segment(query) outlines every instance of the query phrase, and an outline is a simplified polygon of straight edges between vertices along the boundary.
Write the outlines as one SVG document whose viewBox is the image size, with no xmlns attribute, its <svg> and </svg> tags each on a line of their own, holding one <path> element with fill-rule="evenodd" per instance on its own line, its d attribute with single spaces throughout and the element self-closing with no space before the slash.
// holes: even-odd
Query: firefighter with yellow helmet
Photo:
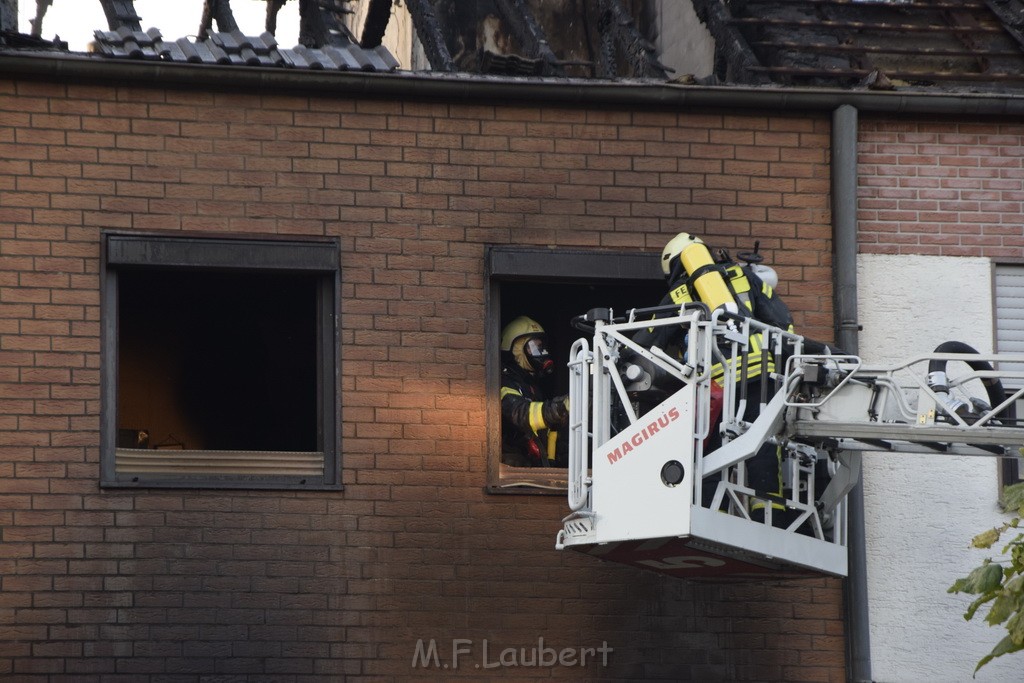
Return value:
<svg viewBox="0 0 1024 683">
<path fill-rule="evenodd" d="M 751 257 L 749 263 L 742 265 L 730 262 L 727 256 L 717 263 L 708 248 L 699 237 L 683 232 L 670 239 L 662 251 L 661 265 L 670 289 L 661 303 L 679 305 L 696 301 L 704 302 L 711 310 L 723 309 L 738 316 L 750 316 L 764 323 L 789 331 L 793 331 L 793 320 L 789 309 L 773 290 L 778 278 L 772 269 L 755 263 L 760 257 Z M 762 493 L 782 494 L 781 469 L 778 450 L 767 444 L 747 464 L 748 486 Z M 765 361 L 768 367 L 762 367 L 761 334 L 752 334 L 746 360 L 746 376 L 737 380 L 747 382 L 747 395 L 759 397 L 766 373 L 774 372 L 774 360 L 768 354 Z M 758 399 L 746 402 L 744 420 L 753 422 L 761 411 Z M 721 434 L 713 428 L 707 446 L 709 452 L 721 445 Z M 719 364 L 712 368 L 712 377 L 720 386 L 724 380 L 724 368 Z M 666 340 L 646 339 L 640 343 L 667 345 Z M 752 512 L 763 509 L 763 503 L 755 503 Z M 769 384 L 768 394 L 774 393 Z"/>
<path fill-rule="evenodd" d="M 537 467 L 565 466 L 564 448 L 559 448 L 558 431 L 568 423 L 568 399 L 565 395 L 546 400 L 540 381 L 554 371 L 555 365 L 547 346 L 547 337 L 541 325 L 529 317 L 519 316 L 504 326 L 501 337 L 502 369 L 501 403 L 503 448 L 503 462 L 511 465 Z"/>
</svg>

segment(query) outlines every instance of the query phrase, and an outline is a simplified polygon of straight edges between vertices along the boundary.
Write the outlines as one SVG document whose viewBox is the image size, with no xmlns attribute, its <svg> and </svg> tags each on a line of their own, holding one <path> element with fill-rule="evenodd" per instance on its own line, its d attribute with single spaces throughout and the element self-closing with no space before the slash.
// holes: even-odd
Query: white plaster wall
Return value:
<svg viewBox="0 0 1024 683">
<path fill-rule="evenodd" d="M 713 72 L 714 42 L 708 29 L 697 17 L 690 0 L 654 0 L 658 21 L 659 30 L 655 41 L 659 62 L 675 71 L 669 75 L 674 78 L 689 74 L 699 78 L 709 76 Z"/>
<path fill-rule="evenodd" d="M 997 508 L 998 466 L 996 459 L 909 454 L 866 453 L 863 468 L 872 678 L 877 682 L 970 681 L 975 665 L 1005 634 L 1005 630 L 988 626 L 979 615 L 969 622 L 961 618 L 970 600 L 967 596 L 946 594 L 946 588 L 984 560 L 985 551 L 968 548 L 971 537 L 1002 520 Z M 988 259 L 920 256 L 859 255 L 858 260 L 858 316 L 863 327 L 859 339 L 860 355 L 870 364 L 887 363 L 930 351 L 947 339 L 966 342 L 983 353 L 991 351 L 993 322 L 990 263 Z M 979 672 L 976 681 L 1024 681 L 1024 659 L 1011 655 L 991 661 Z"/>
</svg>

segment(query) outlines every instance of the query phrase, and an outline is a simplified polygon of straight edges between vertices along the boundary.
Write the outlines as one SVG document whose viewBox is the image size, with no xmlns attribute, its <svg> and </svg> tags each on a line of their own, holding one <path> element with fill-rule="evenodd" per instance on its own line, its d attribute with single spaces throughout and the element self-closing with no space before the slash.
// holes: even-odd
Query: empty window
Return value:
<svg viewBox="0 0 1024 683">
<path fill-rule="evenodd" d="M 593 308 L 611 308 L 618 314 L 632 308 L 657 305 L 665 291 L 659 264 L 659 254 L 648 253 L 502 247 L 488 248 L 486 259 L 487 293 L 487 336 L 488 482 L 490 491 L 523 492 L 563 491 L 566 486 L 566 469 L 558 466 L 560 459 L 523 466 L 530 460 L 519 457 L 514 448 L 503 441 L 501 407 L 502 367 L 501 337 L 504 327 L 520 316 L 527 316 L 543 327 L 555 368 L 553 374 L 537 380 L 544 396 L 550 398 L 568 393 L 568 363 L 571 344 L 584 333 L 573 328 L 569 321 Z"/>
<path fill-rule="evenodd" d="M 212 239 L 108 234 L 104 236 L 103 325 L 103 399 L 102 467 L 104 485 L 282 488 L 331 488 L 340 485 L 336 423 L 336 292 L 338 280 L 338 248 L 336 242 Z"/>
</svg>

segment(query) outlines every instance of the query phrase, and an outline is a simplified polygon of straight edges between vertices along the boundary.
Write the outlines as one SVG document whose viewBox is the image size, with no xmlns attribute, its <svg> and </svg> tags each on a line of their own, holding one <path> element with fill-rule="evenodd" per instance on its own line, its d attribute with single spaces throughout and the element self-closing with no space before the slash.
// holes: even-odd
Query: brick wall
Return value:
<svg viewBox="0 0 1024 683">
<path fill-rule="evenodd" d="M 859 193 L 858 206 L 860 251 L 864 253 L 969 256 L 1020 259 L 1024 254 L 1024 230 L 1020 227 L 1024 204 L 1024 126 L 1017 122 L 962 123 L 953 120 L 899 121 L 863 117 L 859 137 Z"/>
<path fill-rule="evenodd" d="M 501 244 L 657 250 L 679 229 L 706 234 L 715 245 L 747 250 L 755 238 L 778 271 L 801 330 L 824 340 L 832 337 L 827 117 L 407 102 L 281 96 L 22 81 L 0 80 L 0 611 L 0 675 L 76 680 L 233 680 L 384 679 L 481 675 L 471 665 L 486 638 L 493 650 L 544 643 L 559 648 L 601 645 L 615 648 L 607 668 L 589 664 L 585 677 L 611 679 L 844 680 L 840 582 L 830 580 L 690 584 L 552 549 L 565 507 L 561 497 L 487 495 L 485 481 L 484 245 Z M 337 235 L 342 243 L 342 438 L 345 490 L 338 493 L 99 489 L 99 231 L 104 228 L 249 234 Z M 416 640 L 434 639 L 447 662 L 453 638 L 472 640 L 476 651 L 458 672 L 413 670 Z M 523 667 L 488 671 L 494 676 L 580 678 L 580 669 Z"/>
</svg>

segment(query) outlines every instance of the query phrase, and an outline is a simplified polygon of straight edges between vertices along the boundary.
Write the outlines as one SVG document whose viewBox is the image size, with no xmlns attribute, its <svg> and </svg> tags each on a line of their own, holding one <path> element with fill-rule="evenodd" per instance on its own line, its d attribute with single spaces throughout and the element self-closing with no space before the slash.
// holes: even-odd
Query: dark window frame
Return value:
<svg viewBox="0 0 1024 683">
<path fill-rule="evenodd" d="M 502 319 L 501 291 L 504 283 L 536 283 L 609 286 L 624 283 L 648 285 L 659 293 L 650 300 L 634 302 L 636 307 L 654 305 L 664 291 L 664 284 L 660 276 L 660 253 L 503 246 L 492 245 L 485 248 L 485 359 L 487 491 L 492 493 L 548 495 L 565 495 L 567 484 L 566 469 L 544 468 L 513 468 L 502 463 L 500 386 L 501 382 L 500 342 Z"/>
<path fill-rule="evenodd" d="M 309 239 L 148 233 L 103 231 L 101 235 L 101 428 L 100 432 L 101 487 L 332 490 L 342 489 L 339 399 L 340 355 L 338 339 L 340 327 L 340 241 L 336 238 L 313 238 Z M 184 475 L 118 475 L 115 471 L 115 456 L 118 425 L 118 275 L 121 268 L 270 273 L 302 273 L 317 276 L 317 372 L 317 444 L 323 454 L 323 475 L 316 477 L 297 475 L 236 475 L 214 474 Z"/>
</svg>

